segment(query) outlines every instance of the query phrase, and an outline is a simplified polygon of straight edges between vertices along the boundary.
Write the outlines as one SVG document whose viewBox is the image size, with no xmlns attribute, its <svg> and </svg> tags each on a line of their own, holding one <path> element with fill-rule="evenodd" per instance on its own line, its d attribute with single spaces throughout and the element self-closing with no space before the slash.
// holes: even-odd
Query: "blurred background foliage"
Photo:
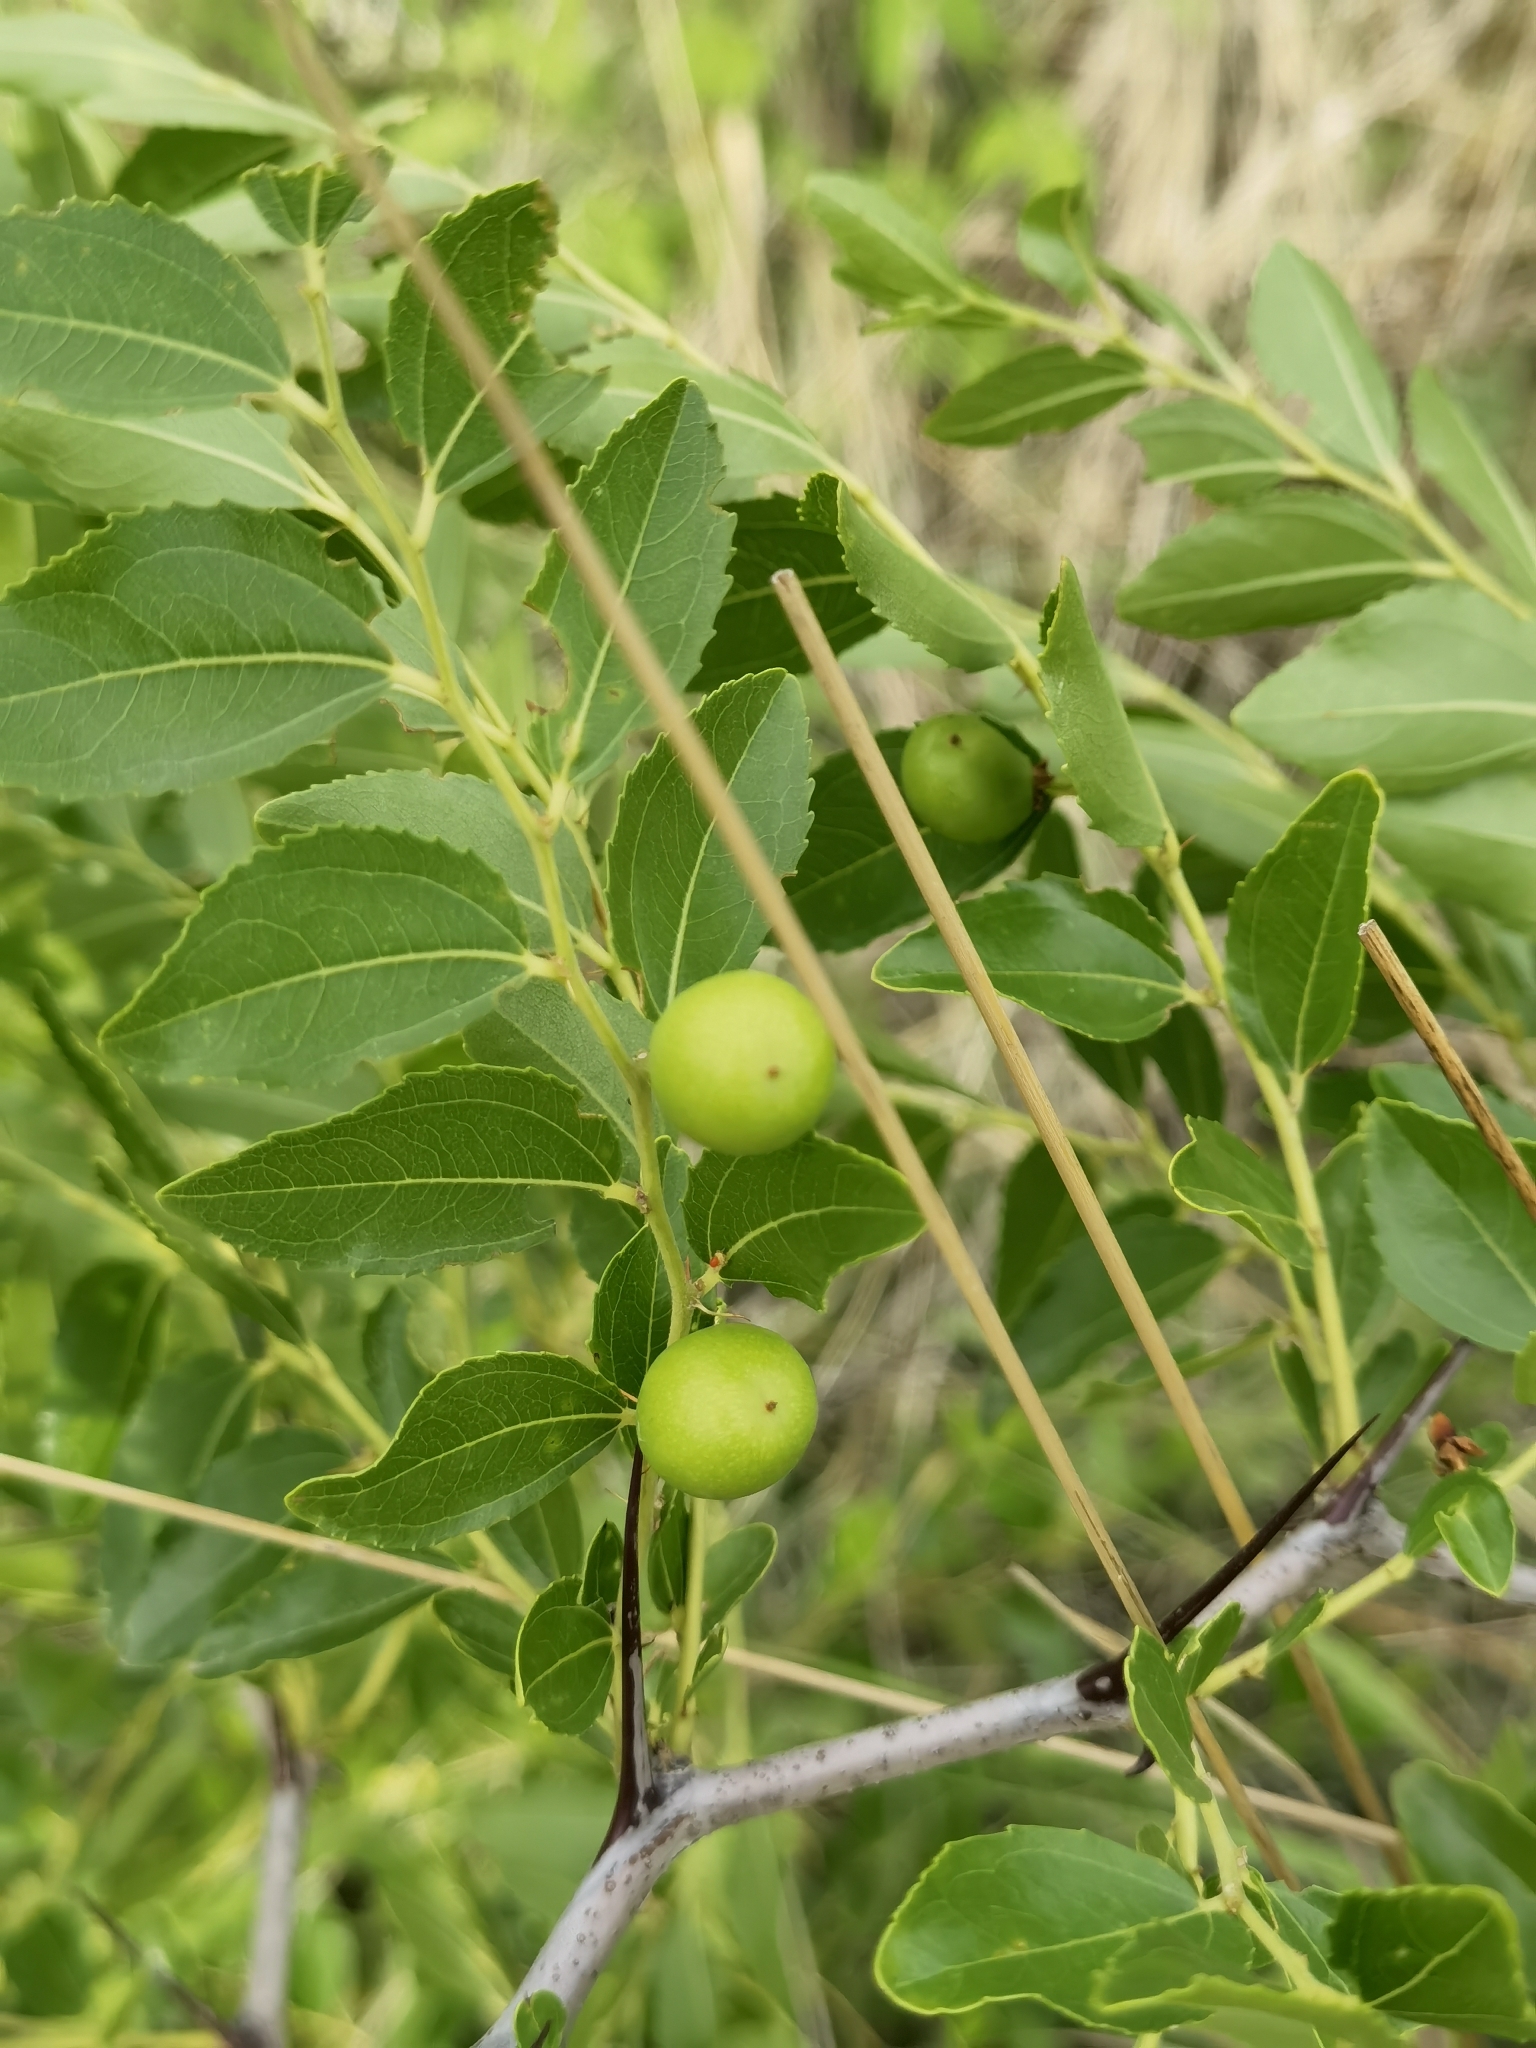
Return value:
<svg viewBox="0 0 1536 2048">
<path fill-rule="evenodd" d="M 573 249 L 726 361 L 768 379 L 950 564 L 1037 603 L 1069 552 L 1105 594 L 1184 521 L 1178 494 L 1140 481 L 1140 454 L 1108 421 L 1008 451 L 953 451 L 914 431 L 937 391 L 997 344 L 963 333 L 867 337 L 799 197 L 811 169 L 854 166 L 881 175 L 976 267 L 1010 279 L 1017 209 L 1036 190 L 1086 178 L 1105 252 L 1224 325 L 1281 233 L 1332 269 L 1395 370 L 1431 359 L 1473 407 L 1529 492 L 1535 480 L 1536 14 L 1521 0 L 411 0 L 318 0 L 311 17 L 362 102 L 391 103 L 400 149 L 483 184 L 547 178 Z M 0 970 L 0 1104 L 9 1181 L 0 1199 L 0 1446 L 80 1468 L 198 1476 L 263 1416 L 324 1429 L 335 1415 L 289 1361 L 249 1366 L 223 1307 L 92 1190 L 104 1136 L 23 993 L 42 966 L 86 1025 L 111 1013 L 170 939 L 191 894 L 249 848 L 248 802 L 226 790 L 6 825 Z M 223 2012 L 238 2002 L 268 1771 L 247 1686 L 120 1664 L 96 1617 L 133 1527 L 13 1485 L 0 1503 L 0 2036 L 27 2043 L 211 2039 L 162 1981 L 168 1972 Z M 419 1608 L 361 1642 L 275 1672 L 291 1724 L 324 1757 L 299 1903 L 292 2031 L 297 2048 L 467 2045 L 501 2005 L 602 1837 L 613 1781 L 600 1745 L 548 1735 Z M 880 1686 L 949 1698 L 1071 1668 L 1083 1655 L 1073 1628 L 1008 1568 L 1022 1553 L 1059 1601 L 1110 1620 L 1106 1594 L 1027 1434 L 968 1341 L 924 1244 L 846 1276 L 828 1318 L 762 1305 L 816 1359 L 826 1422 L 778 1507 L 781 1554 L 736 1638 Z M 580 2024 L 580 2041 L 676 2048 L 1033 2040 L 1040 2023 L 999 2008 L 944 2028 L 885 2006 L 867 1968 L 880 1925 L 943 1840 L 1010 1819 L 1090 1826 L 1130 1840 L 1166 1795 L 1044 1751 L 1024 1751 L 715 1839 L 689 1855 L 646 1909 Z M 1378 1605 L 1318 1648 L 1378 1780 L 1413 1756 L 1479 1770 L 1536 1819 L 1531 1627 L 1458 1588 L 1419 1586 L 1411 1612 Z M 1184 1444 L 1124 1343 L 1054 1398 L 1085 1477 L 1153 1599 L 1178 1595 L 1218 1558 L 1223 1538 Z M 591 1288 L 570 1233 L 513 1260 L 405 1283 L 394 1371 L 429 1369 L 502 1343 L 581 1348 Z M 1236 1245 L 1222 1272 L 1170 1324 L 1185 1353 L 1212 1361 L 1207 1404 L 1227 1455 L 1256 1504 L 1294 1484 L 1306 1450 L 1283 1431 L 1262 1329 L 1284 1306 Z M 1090 1136 L 1111 1204 L 1170 1210 L 1154 1159 L 1171 1106 L 1128 1107 L 1044 1024 L 1025 1027 L 1067 1121 Z M 873 1707 L 720 1670 L 707 1697 L 701 1746 L 716 1761 L 861 1724 Z M 276 94 L 292 92 L 262 9 L 226 0 L 149 0 L 95 12 L 138 25 Z M 912 997 L 883 1002 L 883 1026 L 988 1107 L 1006 1100 L 967 1006 Z M 988 1108 L 948 1151 L 945 1190 L 991 1262 L 1018 1128 Z M 1177 648 L 1114 626 L 1121 647 L 1222 709 L 1276 659 L 1281 636 Z M 459 545 L 463 607 L 510 658 L 535 545 L 516 533 Z M 346 1378 L 372 1385 L 369 1340 L 387 1285 L 306 1279 L 302 1307 Z M 65 134 L 14 104 L 7 113 L 16 177 L 45 203 L 92 177 L 78 152 L 125 140 Z M 1344 1804 L 1334 1760 L 1287 1665 L 1241 1705 Z M 380 712 L 351 722 L 333 759 L 296 762 L 256 795 L 336 772 L 439 758 Z M 870 685 L 891 724 L 940 706 L 937 678 L 877 671 Z M 1324 1835 L 1283 1834 L 1296 1869 L 1324 1884 L 1349 1880 L 1351 1854 Z M 195 1414 L 173 1362 L 227 1353 L 223 1406 Z M 161 1361 L 164 1399 L 136 1445 L 120 1425 L 128 1387 Z M 1472 1367 L 1458 1387 L 1458 1420 L 1498 1419 L 1500 1375 Z M 581 1475 L 586 1532 L 621 1507 L 617 1462 Z M 37 554 L 70 544 L 73 515 L 37 508 Z M 194 1120 L 250 1139 L 252 1107 L 233 1102 Z M 1295 1780 L 1250 1743 L 1244 1773 L 1283 1790 Z M 874 998 L 855 959 L 846 982 L 868 1013 Z M 1414 1458 L 1397 1483 L 1409 1499 L 1429 1468 Z"/>
</svg>

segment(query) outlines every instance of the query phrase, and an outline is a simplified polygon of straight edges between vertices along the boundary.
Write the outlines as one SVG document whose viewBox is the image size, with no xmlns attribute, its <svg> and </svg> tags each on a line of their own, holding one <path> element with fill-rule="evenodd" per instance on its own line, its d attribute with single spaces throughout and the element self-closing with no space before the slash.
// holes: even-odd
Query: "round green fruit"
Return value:
<svg viewBox="0 0 1536 2048">
<path fill-rule="evenodd" d="M 745 970 L 716 975 L 685 990 L 667 1007 L 652 1032 L 648 1060 L 652 1088 L 668 1120 L 708 1149 L 727 1154 L 752 1154 L 778 1150 L 811 1129 L 825 1105 L 834 1079 L 836 1058 L 832 1041 L 815 1008 L 795 987 L 768 974 Z"/>
<path fill-rule="evenodd" d="M 735 1499 L 761 1491 L 788 1473 L 802 1456 L 816 1428 L 817 1400 L 811 1373 L 796 1348 L 772 1332 L 745 1324 L 723 1324 L 690 1334 L 670 1346 L 651 1365 L 641 1385 L 636 1416 L 638 1440 L 646 1460 L 662 1478 L 689 1495 L 713 1499 Z"/>
<path fill-rule="evenodd" d="M 973 714 L 949 714 L 923 721 L 907 737 L 901 757 L 901 782 L 908 804 L 919 821 L 945 837 L 968 845 L 1005 840 L 1025 822 L 1035 807 L 1034 761 L 985 719 Z"/>
</svg>

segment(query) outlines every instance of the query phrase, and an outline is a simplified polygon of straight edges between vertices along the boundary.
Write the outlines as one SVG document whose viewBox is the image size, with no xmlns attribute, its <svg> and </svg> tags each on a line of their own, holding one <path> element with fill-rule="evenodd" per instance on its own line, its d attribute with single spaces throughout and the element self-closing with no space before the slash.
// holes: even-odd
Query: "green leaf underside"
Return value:
<svg viewBox="0 0 1536 2048">
<path fill-rule="evenodd" d="M 659 1014 L 682 990 L 710 976 L 751 963 L 767 927 L 699 797 L 663 738 L 626 778 L 607 854 L 608 892 L 614 950 L 620 960 L 641 973 L 648 1005 Z M 772 670 L 721 686 L 694 712 L 694 721 L 776 875 L 791 871 L 801 856 L 809 824 L 809 725 L 799 687 L 783 670 Z"/>
<path fill-rule="evenodd" d="M 913 541 L 903 542 L 887 531 L 843 483 L 838 493 L 838 526 L 847 564 L 858 589 L 880 616 L 951 665 L 970 672 L 1007 664 L 1020 642 L 980 591 L 947 573 Z"/>
<path fill-rule="evenodd" d="M 1090 1038 L 1127 1041 L 1138 1039 L 1157 1029 L 1184 994 L 1183 976 L 1155 947 L 1156 923 L 1134 899 L 1112 891 L 1086 892 L 1076 882 L 1052 877 L 1010 886 L 961 906 L 961 918 L 1000 994 Z M 964 985 L 939 934 L 930 925 L 901 941 L 877 961 L 871 973 L 886 988 L 960 992 Z"/>
<path fill-rule="evenodd" d="M 923 431 L 939 442 L 975 447 L 1005 446 L 1032 433 L 1063 431 L 1098 415 L 1145 387 L 1145 372 L 1137 356 L 1109 346 L 1086 358 L 1064 343 L 1031 348 L 955 392 L 928 417 Z"/>
<path fill-rule="evenodd" d="M 571 1359 L 552 1352 L 517 1352 L 470 1359 L 437 1375 L 417 1396 L 387 1450 L 361 1473 L 338 1473 L 306 1482 L 289 1496 L 291 1511 L 328 1533 L 385 1547 L 419 1548 L 486 1527 L 527 1508 L 603 1449 L 624 1417 L 619 1391 L 601 1375 Z"/>
<path fill-rule="evenodd" d="M 204 67 L 186 55 L 113 18 L 46 13 L 0 21 L 0 76 L 9 90 L 20 92 L 51 108 L 75 108 L 96 118 L 139 126 L 178 127 L 312 138 L 326 134 L 325 124 L 309 111 L 272 99 Z"/>
<path fill-rule="evenodd" d="M 1255 279 L 1248 315 L 1248 338 L 1267 380 L 1283 395 L 1298 395 L 1309 401 L 1311 434 L 1333 453 L 1369 473 L 1388 474 L 1397 467 L 1400 429 L 1390 378 L 1364 338 L 1343 293 L 1323 269 L 1283 240 L 1270 251 Z"/>
<path fill-rule="evenodd" d="M 598 1369 L 628 1395 L 636 1397 L 648 1366 L 668 1344 L 671 1306 L 670 1290 L 653 1233 L 643 1227 L 616 1253 L 603 1273 L 594 1302 L 589 1350 Z"/>
<path fill-rule="evenodd" d="M 1423 797 L 1395 797 L 1382 822 L 1382 844 L 1438 897 L 1474 906 L 1517 931 L 1536 936 L 1536 771 L 1485 776 L 1471 783 Z"/>
<path fill-rule="evenodd" d="M 542 438 L 556 432 L 583 411 L 596 392 L 592 379 L 554 365 L 528 320 L 545 265 L 556 249 L 555 209 L 543 185 L 534 180 L 480 196 L 438 223 L 427 240 Z M 508 465 L 506 445 L 455 350 L 432 316 L 408 267 L 390 305 L 384 351 L 391 410 L 402 436 L 420 448 L 438 491 L 465 488 Z"/>
<path fill-rule="evenodd" d="M 1137 751 L 1134 735 L 1091 628 L 1077 575 L 1071 564 L 1065 561 L 1049 610 L 1040 664 L 1051 726 L 1063 748 L 1067 773 L 1091 823 L 1126 848 L 1160 846 L 1168 830 L 1168 820 L 1149 770 Z"/>
<path fill-rule="evenodd" d="M 456 773 L 439 776 L 427 770 L 390 770 L 320 783 L 266 803 L 256 816 L 258 834 L 271 841 L 329 825 L 387 828 L 474 854 L 500 875 L 525 925 L 534 951 L 553 951 L 534 855 L 496 789 L 476 776 Z M 590 884 L 574 840 L 564 833 L 554 843 L 567 917 L 579 926 L 590 902 Z"/>
<path fill-rule="evenodd" d="M 1526 599 L 1536 598 L 1536 519 L 1472 419 L 1447 393 L 1430 367 L 1420 364 L 1410 383 L 1409 404 L 1415 452 L 1421 465 L 1480 529 L 1492 544 L 1508 577 Z"/>
<path fill-rule="evenodd" d="M 153 413 L 228 405 L 245 394 L 274 389 L 290 376 L 288 356 L 276 323 L 245 271 L 183 224 L 117 199 L 102 202 L 74 199 L 47 216 L 16 212 L 0 220 L 0 389 L 13 394 L 26 390 L 107 413 Z"/>
<path fill-rule="evenodd" d="M 561 448 L 587 461 L 616 429 L 678 379 L 685 378 L 700 388 L 718 434 L 726 478 L 733 490 L 766 475 L 807 474 L 827 468 L 828 454 L 773 390 L 749 376 L 699 364 L 688 355 L 648 336 L 625 335 L 597 344 L 571 359 L 574 368 L 602 372 L 605 381 L 597 398 L 572 427 L 560 430 L 556 437 Z M 746 666 L 756 668 L 770 657 L 755 654 Z"/>
<path fill-rule="evenodd" d="M 228 508 L 161 510 L 115 521 L 8 593 L 0 608 L 0 777 L 64 799 L 189 788 L 265 765 L 324 734 L 381 693 L 390 658 L 364 622 L 375 606 L 362 571 L 328 561 L 320 537 L 287 513 Z"/>
<path fill-rule="evenodd" d="M 346 1114 L 297 1131 L 283 1132 L 173 1184 L 161 1197 L 169 1209 L 262 1256 L 375 1272 L 406 1272 L 483 1259 L 538 1242 L 551 1233 L 547 1192 L 565 1187 L 605 1191 L 616 1180 L 621 1159 L 617 1136 L 606 1120 L 581 1114 L 576 1091 L 544 1074 L 505 1068 L 443 1068 L 413 1076 Z"/>
<path fill-rule="evenodd" d="M 1237 888 L 1231 900 L 1227 948 L 1228 986 L 1235 1017 L 1262 1057 L 1283 1075 L 1303 1074 L 1329 1057 L 1344 1043 L 1353 1020 L 1364 961 L 1357 930 L 1367 911 L 1371 851 L 1381 806 L 1380 791 L 1366 773 L 1341 774 L 1323 790 Z"/>
<path fill-rule="evenodd" d="M 1365 1119 L 1370 1212 L 1377 1245 L 1389 1280 L 1399 1293 L 1447 1328 L 1501 1351 L 1519 1351 L 1536 1322 L 1536 1227 L 1474 1127 L 1401 1102 L 1377 1101 Z M 1536 1164 L 1536 1144 L 1516 1143 L 1527 1164 Z"/>
<path fill-rule="evenodd" d="M 908 2010 L 928 2013 L 965 2011 L 992 2001 L 1030 1996 L 1082 2024 L 1092 2024 L 1091 1974 L 1115 1955 L 1129 1930 L 1190 1911 L 1194 1901 L 1188 1881 L 1168 1866 L 1087 1831 L 1012 1825 L 1001 1832 L 952 1843 L 930 1864 L 898 1909 L 877 1950 L 874 1973 L 883 1992 Z"/>
<path fill-rule="evenodd" d="M 1239 409 L 1214 399 L 1197 397 L 1156 407 L 1127 421 L 1124 431 L 1143 448 L 1146 480 L 1186 484 L 1209 501 L 1222 504 L 1242 502 L 1280 483 L 1288 451 L 1270 430 Z"/>
<path fill-rule="evenodd" d="M 615 431 L 578 478 L 572 493 L 671 680 L 681 689 L 694 677 L 726 590 L 733 521 L 710 502 L 722 469 L 716 433 L 699 387 L 680 378 Z M 594 775 L 614 759 L 624 737 L 644 714 L 644 700 L 558 541 L 552 538 L 539 576 L 526 600 L 545 615 L 568 660 L 568 685 L 563 707 L 540 727 L 544 745 L 584 777 Z"/>
<path fill-rule="evenodd" d="M 888 1165 L 814 1134 L 773 1153 L 735 1157 L 706 1152 L 691 1174 L 684 1203 L 689 1243 L 702 1261 L 723 1253 L 722 1277 L 728 1281 L 755 1282 L 818 1310 L 824 1307 L 828 1283 L 841 1269 L 911 1240 L 922 1226 L 920 1216 L 901 1176 Z"/>
<path fill-rule="evenodd" d="M 807 660 L 769 580 L 784 568 L 793 569 L 834 651 L 839 653 L 879 630 L 881 621 L 856 586 L 835 531 L 825 530 L 802 517 L 802 501 L 777 492 L 767 497 L 734 501 L 725 507 L 736 519 L 729 568 L 731 586 L 716 615 L 714 635 L 706 647 L 692 687 L 709 692 L 732 679 L 780 665 L 792 673 L 803 673 Z"/>
<path fill-rule="evenodd" d="M 553 1732 L 576 1736 L 593 1723 L 607 1698 L 612 1679 L 614 1658 L 612 1628 L 603 1614 L 580 1601 L 580 1579 L 563 1577 L 544 1589 L 528 1612 L 517 1640 L 517 1685 L 526 1706 Z"/>
<path fill-rule="evenodd" d="M 893 840 L 875 797 L 851 753 L 837 753 L 819 763 L 812 778 L 810 833 L 796 869 L 784 886 L 814 943 L 826 951 L 849 951 L 924 915 L 923 896 Z M 951 894 L 957 897 L 979 887 L 1012 864 L 1046 813 L 1043 805 L 1011 838 L 994 844 L 966 845 L 921 827 L 921 833 Z M 887 764 L 898 776 L 906 729 L 875 735 Z"/>
<path fill-rule="evenodd" d="M 1536 2031 L 1536 2015 L 1530 2011 L 1520 1959 L 1516 1926 L 1508 1905 L 1499 1894 L 1470 1886 L 1413 1885 L 1395 1890 L 1347 1892 L 1340 1898 L 1332 1925 L 1331 1960 L 1357 1982 L 1362 1999 L 1401 2021 L 1528 2040 Z"/>
<path fill-rule="evenodd" d="M 573 1004 L 565 987 L 544 978 L 502 988 L 491 1009 L 468 1028 L 464 1041 L 471 1058 L 484 1066 L 538 1069 L 575 1088 L 584 1110 L 607 1118 L 621 1136 L 626 1178 L 636 1173 L 631 1104 L 622 1079 L 593 1028 Z M 645 1052 L 651 1026 L 630 1004 L 610 996 L 595 983 L 590 993 L 618 1039 L 632 1057 Z"/>
<path fill-rule="evenodd" d="M 525 936 L 519 911 L 501 880 L 477 854 L 378 827 L 335 825 L 261 849 L 209 891 L 150 980 L 104 1030 L 102 1038 L 122 1056 L 168 1080 L 221 1079 L 303 1083 L 342 1078 L 360 1060 L 406 1051 L 446 1036 L 474 1016 L 525 960 Z"/>
<path fill-rule="evenodd" d="M 1279 494 L 1253 505 L 1217 514 L 1174 540 L 1117 595 L 1117 612 L 1128 622 L 1176 637 L 1202 639 L 1343 617 L 1415 580 L 1413 540 L 1406 530 L 1371 505 L 1313 490 Z"/>
<path fill-rule="evenodd" d="M 1193 1734 L 1184 1686 L 1168 1648 L 1149 1631 L 1137 1625 L 1124 1669 L 1133 1725 L 1176 1790 L 1202 1804 L 1213 1796 L 1196 1763 Z"/>
<path fill-rule="evenodd" d="M 294 247 L 308 243 L 320 248 L 328 244 L 348 221 L 364 209 L 358 184 L 351 167 L 343 162 L 318 162 L 296 170 L 281 170 L 271 165 L 261 165 L 246 174 L 240 184 L 267 226 Z"/>
<path fill-rule="evenodd" d="M 0 402 L 0 447 L 60 496 L 90 510 L 113 513 L 177 504 L 210 506 L 223 503 L 269 508 L 292 508 L 308 502 L 308 488 L 289 456 L 287 422 L 238 406 L 149 417 L 104 417 L 78 407 L 63 410 L 26 397 Z"/>
<path fill-rule="evenodd" d="M 827 172 L 807 180 L 806 199 L 811 212 L 837 245 L 841 260 L 833 275 L 871 303 L 896 311 L 912 302 L 940 307 L 956 304 L 968 290 L 965 279 L 949 258 L 938 236 L 877 184 L 843 174 Z"/>
<path fill-rule="evenodd" d="M 211 1679 L 253 1669 L 273 1660 L 307 1657 L 358 1639 L 427 1599 L 431 1587 L 385 1572 L 333 1558 L 299 1557 L 289 1560 L 223 1615 L 199 1641 L 191 1667 L 195 1676 Z"/>
<path fill-rule="evenodd" d="M 1390 793 L 1431 790 L 1497 770 L 1536 765 L 1536 623 L 1515 617 L 1465 585 L 1416 588 L 1388 596 L 1260 683 L 1234 712 L 1234 722 L 1247 737 L 1323 777 L 1357 765 L 1369 769 Z"/>
<path fill-rule="evenodd" d="M 1177 1154 L 1169 1167 L 1169 1183 L 1188 1205 L 1206 1213 L 1230 1216 L 1267 1247 L 1296 1267 L 1311 1266 L 1311 1248 L 1298 1220 L 1293 1194 L 1283 1177 L 1242 1140 L 1218 1123 L 1197 1116 L 1187 1119 L 1193 1143 Z"/>
<path fill-rule="evenodd" d="M 1133 1335 L 1130 1322 L 1103 1269 L 1102 1261 L 1086 1237 L 1074 1237 L 1045 1269 L 1012 1331 L 1036 1383 L 1045 1391 L 1065 1382 L 1098 1352 Z M 1134 1213 L 1116 1222 L 1116 1231 L 1128 1261 L 1154 1312 L 1163 1317 L 1175 1312 L 1198 1294 L 1225 1264 L 1225 1250 L 1213 1233 L 1156 1215 Z"/>
<path fill-rule="evenodd" d="M 1454 1774 L 1437 1763 L 1417 1759 L 1397 1772 L 1390 1783 L 1393 1808 L 1417 1864 L 1427 1878 L 1438 1884 L 1472 1884 L 1499 1892 L 1509 1906 L 1517 1924 L 1527 1984 L 1536 1979 L 1536 1825 L 1491 1786 Z"/>
</svg>

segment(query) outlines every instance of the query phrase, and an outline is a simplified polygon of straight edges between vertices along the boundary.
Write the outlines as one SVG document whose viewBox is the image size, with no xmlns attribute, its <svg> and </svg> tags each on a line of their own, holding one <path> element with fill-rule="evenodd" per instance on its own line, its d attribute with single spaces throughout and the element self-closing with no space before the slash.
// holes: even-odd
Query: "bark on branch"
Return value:
<svg viewBox="0 0 1536 2048">
<path fill-rule="evenodd" d="M 295 1747 L 276 1698 L 258 1692 L 259 1716 L 269 1753 L 271 1783 L 263 1836 L 256 1906 L 252 1922 L 247 1981 L 242 2004 L 234 2025 L 240 2038 L 254 2048 L 285 2048 L 291 1948 L 298 1879 L 316 1762 Z"/>
</svg>

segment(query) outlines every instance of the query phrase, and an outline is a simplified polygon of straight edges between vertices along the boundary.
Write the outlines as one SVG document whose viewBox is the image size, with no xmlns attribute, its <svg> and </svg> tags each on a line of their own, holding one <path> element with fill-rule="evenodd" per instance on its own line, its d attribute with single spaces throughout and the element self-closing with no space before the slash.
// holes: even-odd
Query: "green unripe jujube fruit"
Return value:
<svg viewBox="0 0 1536 2048">
<path fill-rule="evenodd" d="M 816 1428 L 817 1400 L 811 1373 L 796 1348 L 772 1332 L 745 1324 L 722 1324 L 687 1335 L 667 1348 L 651 1365 L 641 1385 L 635 1419 L 639 1443 L 646 1460 L 662 1478 L 688 1494 L 709 1499 L 733 1499 L 759 1492 L 785 1475 L 801 1458 Z"/>
<path fill-rule="evenodd" d="M 777 1150 L 809 1131 L 825 1105 L 834 1077 L 836 1060 L 831 1038 L 813 1006 L 795 987 L 768 974 L 747 970 L 721 974 L 691 986 L 673 1000 L 652 1030 L 648 1059 L 652 1088 L 668 1120 L 710 1150 L 728 1154 L 753 1154 Z"/>
<path fill-rule="evenodd" d="M 901 784 L 908 803 L 919 822 L 950 839 L 969 845 L 1005 840 L 1029 818 L 1035 804 L 1034 762 L 985 719 L 973 714 L 948 714 L 923 721 L 907 737 L 901 757 Z"/>
</svg>

